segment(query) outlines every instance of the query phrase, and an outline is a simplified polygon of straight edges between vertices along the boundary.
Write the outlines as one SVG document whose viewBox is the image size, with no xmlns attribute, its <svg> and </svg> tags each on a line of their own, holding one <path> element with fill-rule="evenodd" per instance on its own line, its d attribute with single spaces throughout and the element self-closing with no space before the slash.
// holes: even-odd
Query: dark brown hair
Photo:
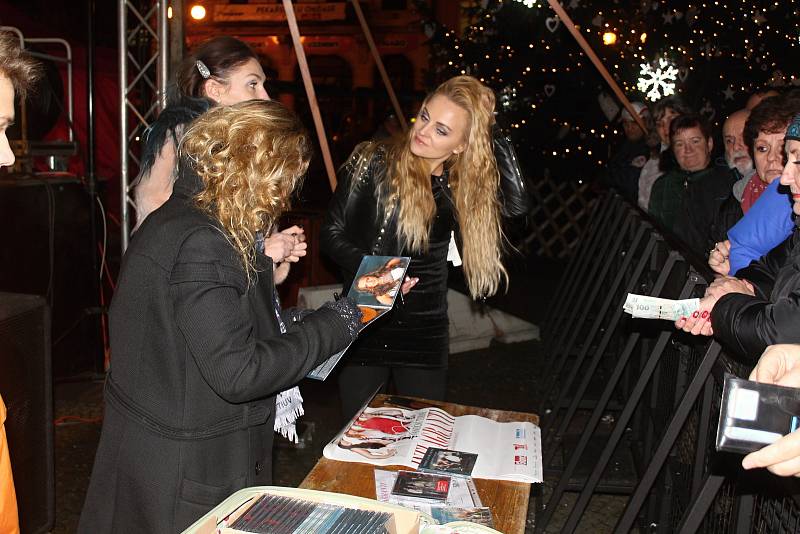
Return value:
<svg viewBox="0 0 800 534">
<path fill-rule="evenodd" d="M 20 98 L 25 98 L 28 91 L 42 76 L 42 70 L 41 65 L 29 56 L 20 46 L 19 40 L 12 33 L 3 31 L 0 35 L 0 75 L 9 79 Z"/>
<path fill-rule="evenodd" d="M 227 36 L 219 36 L 206 41 L 199 45 L 193 52 L 181 65 L 176 76 L 177 89 L 180 95 L 198 98 L 205 97 L 203 89 L 205 80 L 198 69 L 196 61 L 202 61 L 209 71 L 211 78 L 218 80 L 227 80 L 231 70 L 243 64 L 252 58 L 259 59 L 254 51 L 245 43 L 233 37 Z"/>
<path fill-rule="evenodd" d="M 700 130 L 706 140 L 708 140 L 711 136 L 711 129 L 709 124 L 704 117 L 695 113 L 691 113 L 689 114 L 679 115 L 673 119 L 670 125 L 670 143 L 679 131 L 696 127 Z"/>
<path fill-rule="evenodd" d="M 743 138 L 751 158 L 754 157 L 754 143 L 760 132 L 769 134 L 784 133 L 794 116 L 800 112 L 800 98 L 796 95 L 786 94 L 766 98 L 753 108 L 745 124 L 743 132 Z"/>
</svg>

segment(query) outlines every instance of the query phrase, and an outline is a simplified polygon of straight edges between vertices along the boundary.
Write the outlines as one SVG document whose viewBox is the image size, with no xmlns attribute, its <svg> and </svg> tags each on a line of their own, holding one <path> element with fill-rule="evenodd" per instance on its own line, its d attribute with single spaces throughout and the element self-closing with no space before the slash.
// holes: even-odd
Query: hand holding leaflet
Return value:
<svg viewBox="0 0 800 534">
<path fill-rule="evenodd" d="M 364 256 L 347 296 L 355 301 L 362 313 L 362 329 L 378 318 L 391 310 L 397 297 L 400 293 L 410 261 L 409 257 Z M 352 344 L 343 350 L 333 355 L 310 372 L 306 377 L 318 380 L 325 380 Z M 416 280 L 405 282 L 413 287 Z"/>
</svg>

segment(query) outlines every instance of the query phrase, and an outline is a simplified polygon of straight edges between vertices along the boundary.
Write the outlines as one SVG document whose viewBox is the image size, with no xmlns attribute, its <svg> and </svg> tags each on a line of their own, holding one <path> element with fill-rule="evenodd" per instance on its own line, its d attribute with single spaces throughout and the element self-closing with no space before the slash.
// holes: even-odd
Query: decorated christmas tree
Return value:
<svg viewBox="0 0 800 534">
<path fill-rule="evenodd" d="M 417 6 L 434 50 L 429 83 L 434 83 L 463 72 L 478 77 L 498 92 L 499 121 L 518 145 L 520 154 L 534 178 L 548 168 L 558 179 L 591 180 L 607 160 L 609 148 L 622 132 L 617 120 L 620 103 L 546 0 L 484 0 L 464 7 L 469 23 L 462 35 L 437 23 L 421 1 Z M 800 6 L 799 2 L 726 0 L 699 2 L 567 0 L 562 6 L 630 100 L 652 103 L 674 92 L 718 127 L 729 113 L 743 107 L 751 92 L 766 87 L 799 88 L 800 42 Z"/>
</svg>

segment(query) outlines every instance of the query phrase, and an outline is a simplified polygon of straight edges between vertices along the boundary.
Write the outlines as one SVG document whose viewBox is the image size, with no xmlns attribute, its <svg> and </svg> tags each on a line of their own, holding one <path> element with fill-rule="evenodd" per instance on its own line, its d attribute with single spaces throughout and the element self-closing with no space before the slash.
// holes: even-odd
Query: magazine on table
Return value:
<svg viewBox="0 0 800 534">
<path fill-rule="evenodd" d="M 477 460 L 477 454 L 467 453 L 466 452 L 430 447 L 426 452 L 418 467 L 419 471 L 460 476 L 470 476 Z"/>
<path fill-rule="evenodd" d="M 360 462 L 381 466 L 400 465 L 417 469 L 430 447 L 477 454 L 471 477 L 533 483 L 542 482 L 541 439 L 539 427 L 529 422 L 497 422 L 480 416 L 470 415 L 455 417 L 436 407 L 413 410 L 385 406 L 376 408 L 366 407 L 323 449 L 325 458 L 341 461 Z"/>
<path fill-rule="evenodd" d="M 401 293 L 400 289 L 410 263 L 410 257 L 376 256 L 368 255 L 363 257 L 353 282 L 346 296 L 352 298 L 361 310 L 362 314 L 362 330 L 378 318 L 391 310 L 397 297 Z M 318 380 L 325 380 L 352 344 L 352 341 L 346 348 L 331 357 L 308 373 L 307 377 Z"/>
<path fill-rule="evenodd" d="M 483 506 L 473 480 L 465 477 L 451 477 L 449 490 L 443 503 L 437 503 L 425 502 L 419 499 L 405 498 L 392 492 L 398 477 L 398 471 L 376 468 L 374 472 L 376 491 L 376 500 L 409 507 L 430 515 L 432 506 L 445 506 L 451 508 L 478 508 Z"/>
<path fill-rule="evenodd" d="M 444 503 L 447 499 L 451 484 L 451 477 L 447 475 L 434 474 L 415 471 L 398 471 L 391 493 L 395 496 L 402 499 L 416 499 Z"/>
</svg>

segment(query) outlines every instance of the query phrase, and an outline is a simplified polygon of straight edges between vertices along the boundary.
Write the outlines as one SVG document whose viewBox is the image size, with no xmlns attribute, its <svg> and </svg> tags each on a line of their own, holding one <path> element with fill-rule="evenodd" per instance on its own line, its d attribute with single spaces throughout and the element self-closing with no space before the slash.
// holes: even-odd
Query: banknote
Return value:
<svg viewBox="0 0 800 534">
<path fill-rule="evenodd" d="M 688 317 L 695 311 L 699 309 L 699 298 L 677 300 L 667 299 L 634 294 L 629 293 L 623 307 L 623 311 L 630 314 L 634 318 L 659 319 L 673 321 L 677 320 L 681 317 Z"/>
</svg>

